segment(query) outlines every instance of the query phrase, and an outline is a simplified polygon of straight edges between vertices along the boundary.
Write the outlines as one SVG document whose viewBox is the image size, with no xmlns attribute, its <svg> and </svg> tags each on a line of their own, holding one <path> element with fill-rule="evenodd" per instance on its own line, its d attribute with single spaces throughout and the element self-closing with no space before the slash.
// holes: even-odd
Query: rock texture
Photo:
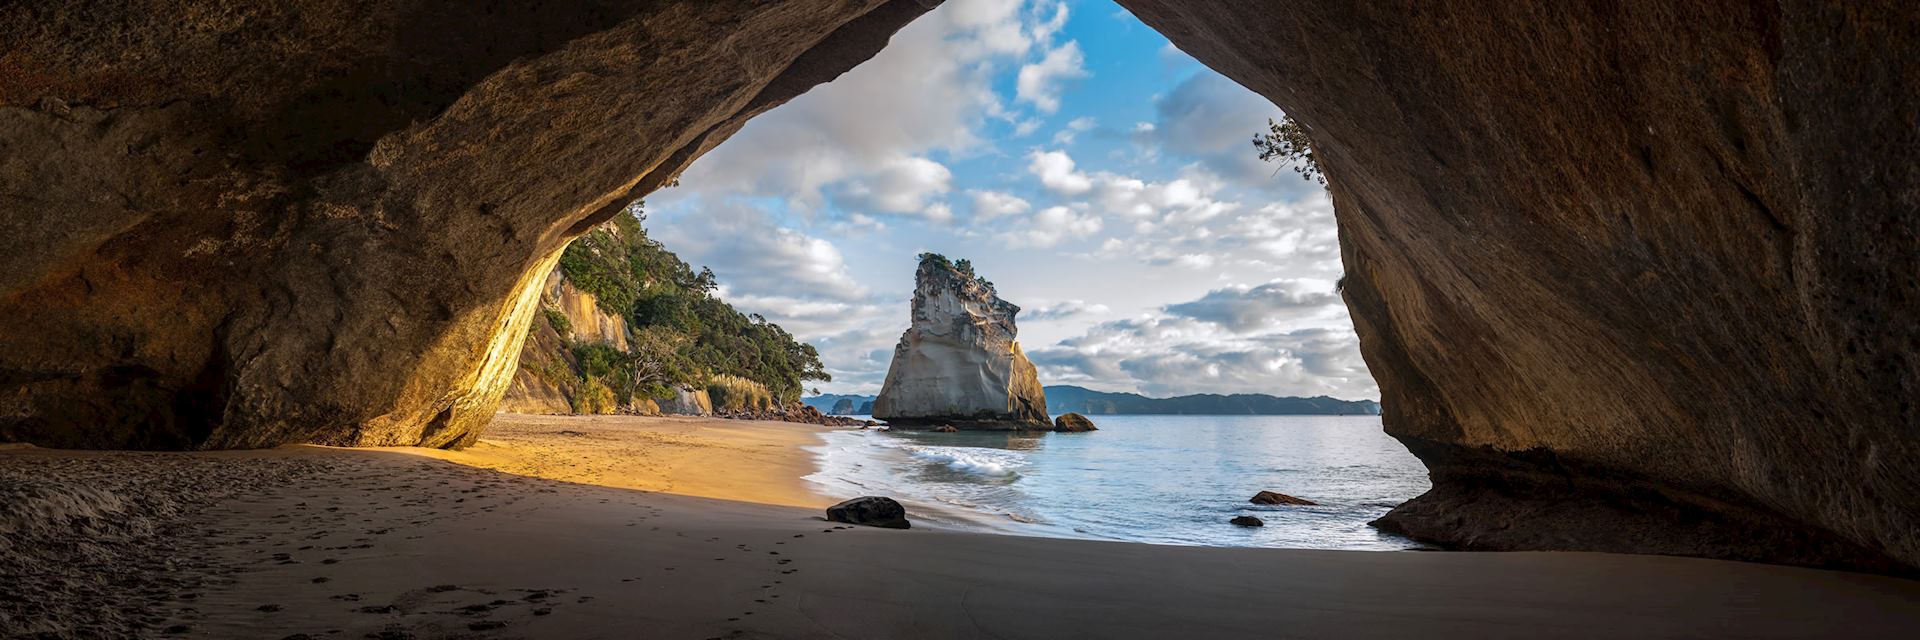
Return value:
<svg viewBox="0 0 1920 640">
<path fill-rule="evenodd" d="M 1018 307 L 999 298 L 989 282 L 935 254 L 924 254 L 916 271 L 916 291 L 911 304 L 913 321 L 898 343 L 880 394 L 875 400 L 872 416 L 891 425 L 907 427 L 949 425 L 971 429 L 1051 429 L 1037 372 L 1016 343 Z"/>
<path fill-rule="evenodd" d="M 875 496 L 866 496 L 844 501 L 826 509 L 827 519 L 831 521 L 858 525 L 898 529 L 909 529 L 911 525 L 907 518 L 904 507 L 893 499 Z"/>
<path fill-rule="evenodd" d="M 1248 501 L 1253 504 L 1266 505 L 1282 505 L 1309 506 L 1318 505 L 1315 502 L 1280 493 L 1262 490 Z"/>
<path fill-rule="evenodd" d="M 1240 515 L 1230 519 L 1229 523 L 1234 525 L 1246 527 L 1264 527 L 1264 521 L 1257 517 L 1246 515 Z"/>
<path fill-rule="evenodd" d="M 1057 432 L 1086 432 L 1098 430 L 1091 420 L 1081 414 L 1069 412 L 1055 418 L 1053 430 Z"/>
<path fill-rule="evenodd" d="M 704 389 L 696 390 L 685 388 L 677 388 L 675 397 L 658 403 L 663 414 L 671 415 L 707 416 L 713 414 L 713 404 L 708 392 Z"/>
<path fill-rule="evenodd" d="M 583 408 L 577 373 L 578 362 L 568 340 L 606 343 L 624 351 L 629 348 L 628 327 L 624 319 L 601 309 L 595 296 L 573 286 L 556 267 L 550 273 L 543 284 L 540 306 L 546 313 L 556 313 L 565 318 L 568 331 L 564 337 L 542 313 L 533 318 L 517 359 L 518 364 L 497 409 L 502 412 L 557 415 L 579 413 Z M 652 400 L 640 398 L 629 407 L 595 407 L 601 410 L 645 414 L 658 412 Z"/>
<path fill-rule="evenodd" d="M 0 318 L 0 439 L 66 447 L 228 448 L 290 443 L 457 446 L 474 439 L 505 391 L 544 280 L 565 243 L 664 182 L 755 116 L 871 57 L 901 27 L 938 0 L 587 2 L 263 0 L 153 2 L 29 2 L 0 4 Z"/>
<path fill-rule="evenodd" d="M 1481 549 L 1580 549 L 1681 554 L 1896 571 L 1920 564 L 1920 232 L 1920 122 L 1920 15 L 1909 2 L 1792 0 L 1737 5 L 1640 0 L 1599 4 L 1453 1 L 1323 2 L 1119 0 L 1188 54 L 1272 100 L 1309 129 L 1334 198 L 1347 273 L 1343 290 L 1383 397 L 1385 427 L 1429 466 L 1435 487 L 1381 519 L 1381 527 L 1454 546 Z"/>
</svg>

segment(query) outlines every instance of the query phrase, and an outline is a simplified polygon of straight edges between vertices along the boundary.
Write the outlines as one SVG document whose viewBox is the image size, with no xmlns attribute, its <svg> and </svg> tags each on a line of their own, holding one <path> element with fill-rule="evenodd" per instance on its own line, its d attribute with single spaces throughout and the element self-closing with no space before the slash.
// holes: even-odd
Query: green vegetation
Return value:
<svg viewBox="0 0 1920 640">
<path fill-rule="evenodd" d="M 709 387 L 724 379 L 750 382 L 765 399 L 744 400 L 761 407 L 797 402 L 807 380 L 831 380 L 813 346 L 797 342 L 791 334 L 757 314 L 746 316 L 711 294 L 718 285 L 713 271 L 703 268 L 698 272 L 644 233 L 642 204 L 636 202 L 624 216 L 573 241 L 561 256 L 560 269 L 575 288 L 593 294 L 604 311 L 626 318 L 632 330 L 631 348 L 625 352 L 606 344 L 574 344 L 570 347 L 584 379 L 604 385 L 615 403 L 626 406 L 637 398 L 670 399 L 676 386 Z"/>
<path fill-rule="evenodd" d="M 993 289 L 993 283 L 975 273 L 972 263 L 967 259 L 960 259 L 956 261 L 951 261 L 942 254 L 930 252 L 922 252 L 917 257 L 921 264 L 931 262 L 936 265 L 956 272 L 990 290 Z"/>
<path fill-rule="evenodd" d="M 732 412 L 770 409 L 779 404 L 767 387 L 755 381 L 740 377 L 722 374 L 713 376 L 707 387 L 714 411 L 725 412 Z"/>
<path fill-rule="evenodd" d="M 543 307 L 542 310 L 544 317 L 551 327 L 562 337 L 567 337 L 571 336 L 572 330 L 570 319 L 563 313 L 558 310 L 551 307 Z"/>
<path fill-rule="evenodd" d="M 1262 161 L 1279 161 L 1291 163 L 1292 169 L 1304 179 L 1315 181 L 1324 186 L 1326 182 L 1316 157 L 1307 127 L 1298 123 L 1290 116 L 1285 116 L 1279 123 L 1269 119 L 1269 132 L 1254 135 L 1252 142 Z"/>
</svg>

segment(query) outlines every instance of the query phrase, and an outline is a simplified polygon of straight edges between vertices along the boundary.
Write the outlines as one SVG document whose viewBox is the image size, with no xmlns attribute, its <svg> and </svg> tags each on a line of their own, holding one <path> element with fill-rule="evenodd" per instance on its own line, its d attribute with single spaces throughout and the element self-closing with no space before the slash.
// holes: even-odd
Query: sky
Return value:
<svg viewBox="0 0 1920 640">
<path fill-rule="evenodd" d="M 819 349 L 833 381 L 809 385 L 830 393 L 877 394 L 908 316 L 917 254 L 926 250 L 968 260 L 1018 307 L 1019 342 L 1039 370 L 1041 382 L 1160 396 L 1220 392 L 1378 399 L 1335 283 L 1342 273 L 1331 204 L 1322 188 L 1277 165 L 1259 161 L 1249 139 L 1282 113 L 1272 103 L 1204 67 L 1109 0 L 951 0 L 901 31 L 876 58 L 756 119 L 683 172 L 679 185 L 647 196 L 649 234 L 691 263 L 714 268 L 722 298 L 744 312 L 761 314 Z"/>
</svg>

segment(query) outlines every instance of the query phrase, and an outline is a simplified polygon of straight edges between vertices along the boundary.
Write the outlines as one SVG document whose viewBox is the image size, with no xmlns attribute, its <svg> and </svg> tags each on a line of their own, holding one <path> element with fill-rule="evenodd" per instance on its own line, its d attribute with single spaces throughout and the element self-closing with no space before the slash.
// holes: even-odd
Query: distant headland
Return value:
<svg viewBox="0 0 1920 640">
<path fill-rule="evenodd" d="M 1379 415 L 1381 405 L 1375 400 L 1344 400 L 1323 396 L 1310 397 L 1276 396 L 1264 394 L 1195 394 L 1163 398 L 1153 398 L 1134 393 L 1103 392 L 1072 385 L 1044 386 L 1047 405 L 1056 413 L 1073 412 L 1091 415 L 1135 414 L 1140 415 Z M 803 402 L 825 413 L 836 415 L 866 415 L 871 413 L 871 406 L 875 396 L 851 394 L 823 394 L 804 398 Z"/>
</svg>

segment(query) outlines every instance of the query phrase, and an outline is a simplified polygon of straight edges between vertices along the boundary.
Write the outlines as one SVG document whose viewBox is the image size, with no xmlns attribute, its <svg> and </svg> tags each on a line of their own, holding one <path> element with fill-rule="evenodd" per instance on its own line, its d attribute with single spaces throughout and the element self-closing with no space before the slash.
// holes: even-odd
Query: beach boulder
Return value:
<svg viewBox="0 0 1920 640">
<path fill-rule="evenodd" d="M 937 432 L 948 433 L 958 432 L 958 428 L 951 425 L 944 425 L 932 429 L 931 431 Z"/>
<path fill-rule="evenodd" d="M 1256 517 L 1248 515 L 1235 516 L 1230 520 L 1230 524 L 1246 527 L 1264 527 L 1264 521 Z"/>
<path fill-rule="evenodd" d="M 1262 490 L 1248 501 L 1253 504 L 1264 505 L 1280 505 L 1313 506 L 1319 504 L 1312 501 L 1275 492 Z"/>
<path fill-rule="evenodd" d="M 1098 430 L 1092 421 L 1079 413 L 1066 413 L 1054 419 L 1054 432 L 1086 432 Z"/>
<path fill-rule="evenodd" d="M 876 496 L 866 496 L 848 500 L 832 506 L 826 510 L 828 520 L 857 525 L 899 529 L 909 529 L 910 525 L 903 506 L 893 499 Z"/>
<path fill-rule="evenodd" d="M 911 303 L 911 324 L 897 344 L 882 388 L 874 403 L 873 416 L 895 427 L 916 428 L 950 425 L 963 429 L 1004 430 L 1046 430 L 1052 428 L 1037 371 L 1016 342 L 1018 306 L 998 298 L 993 284 L 974 272 L 969 260 L 952 261 L 938 254 L 922 253 L 916 272 L 916 291 Z"/>
</svg>

